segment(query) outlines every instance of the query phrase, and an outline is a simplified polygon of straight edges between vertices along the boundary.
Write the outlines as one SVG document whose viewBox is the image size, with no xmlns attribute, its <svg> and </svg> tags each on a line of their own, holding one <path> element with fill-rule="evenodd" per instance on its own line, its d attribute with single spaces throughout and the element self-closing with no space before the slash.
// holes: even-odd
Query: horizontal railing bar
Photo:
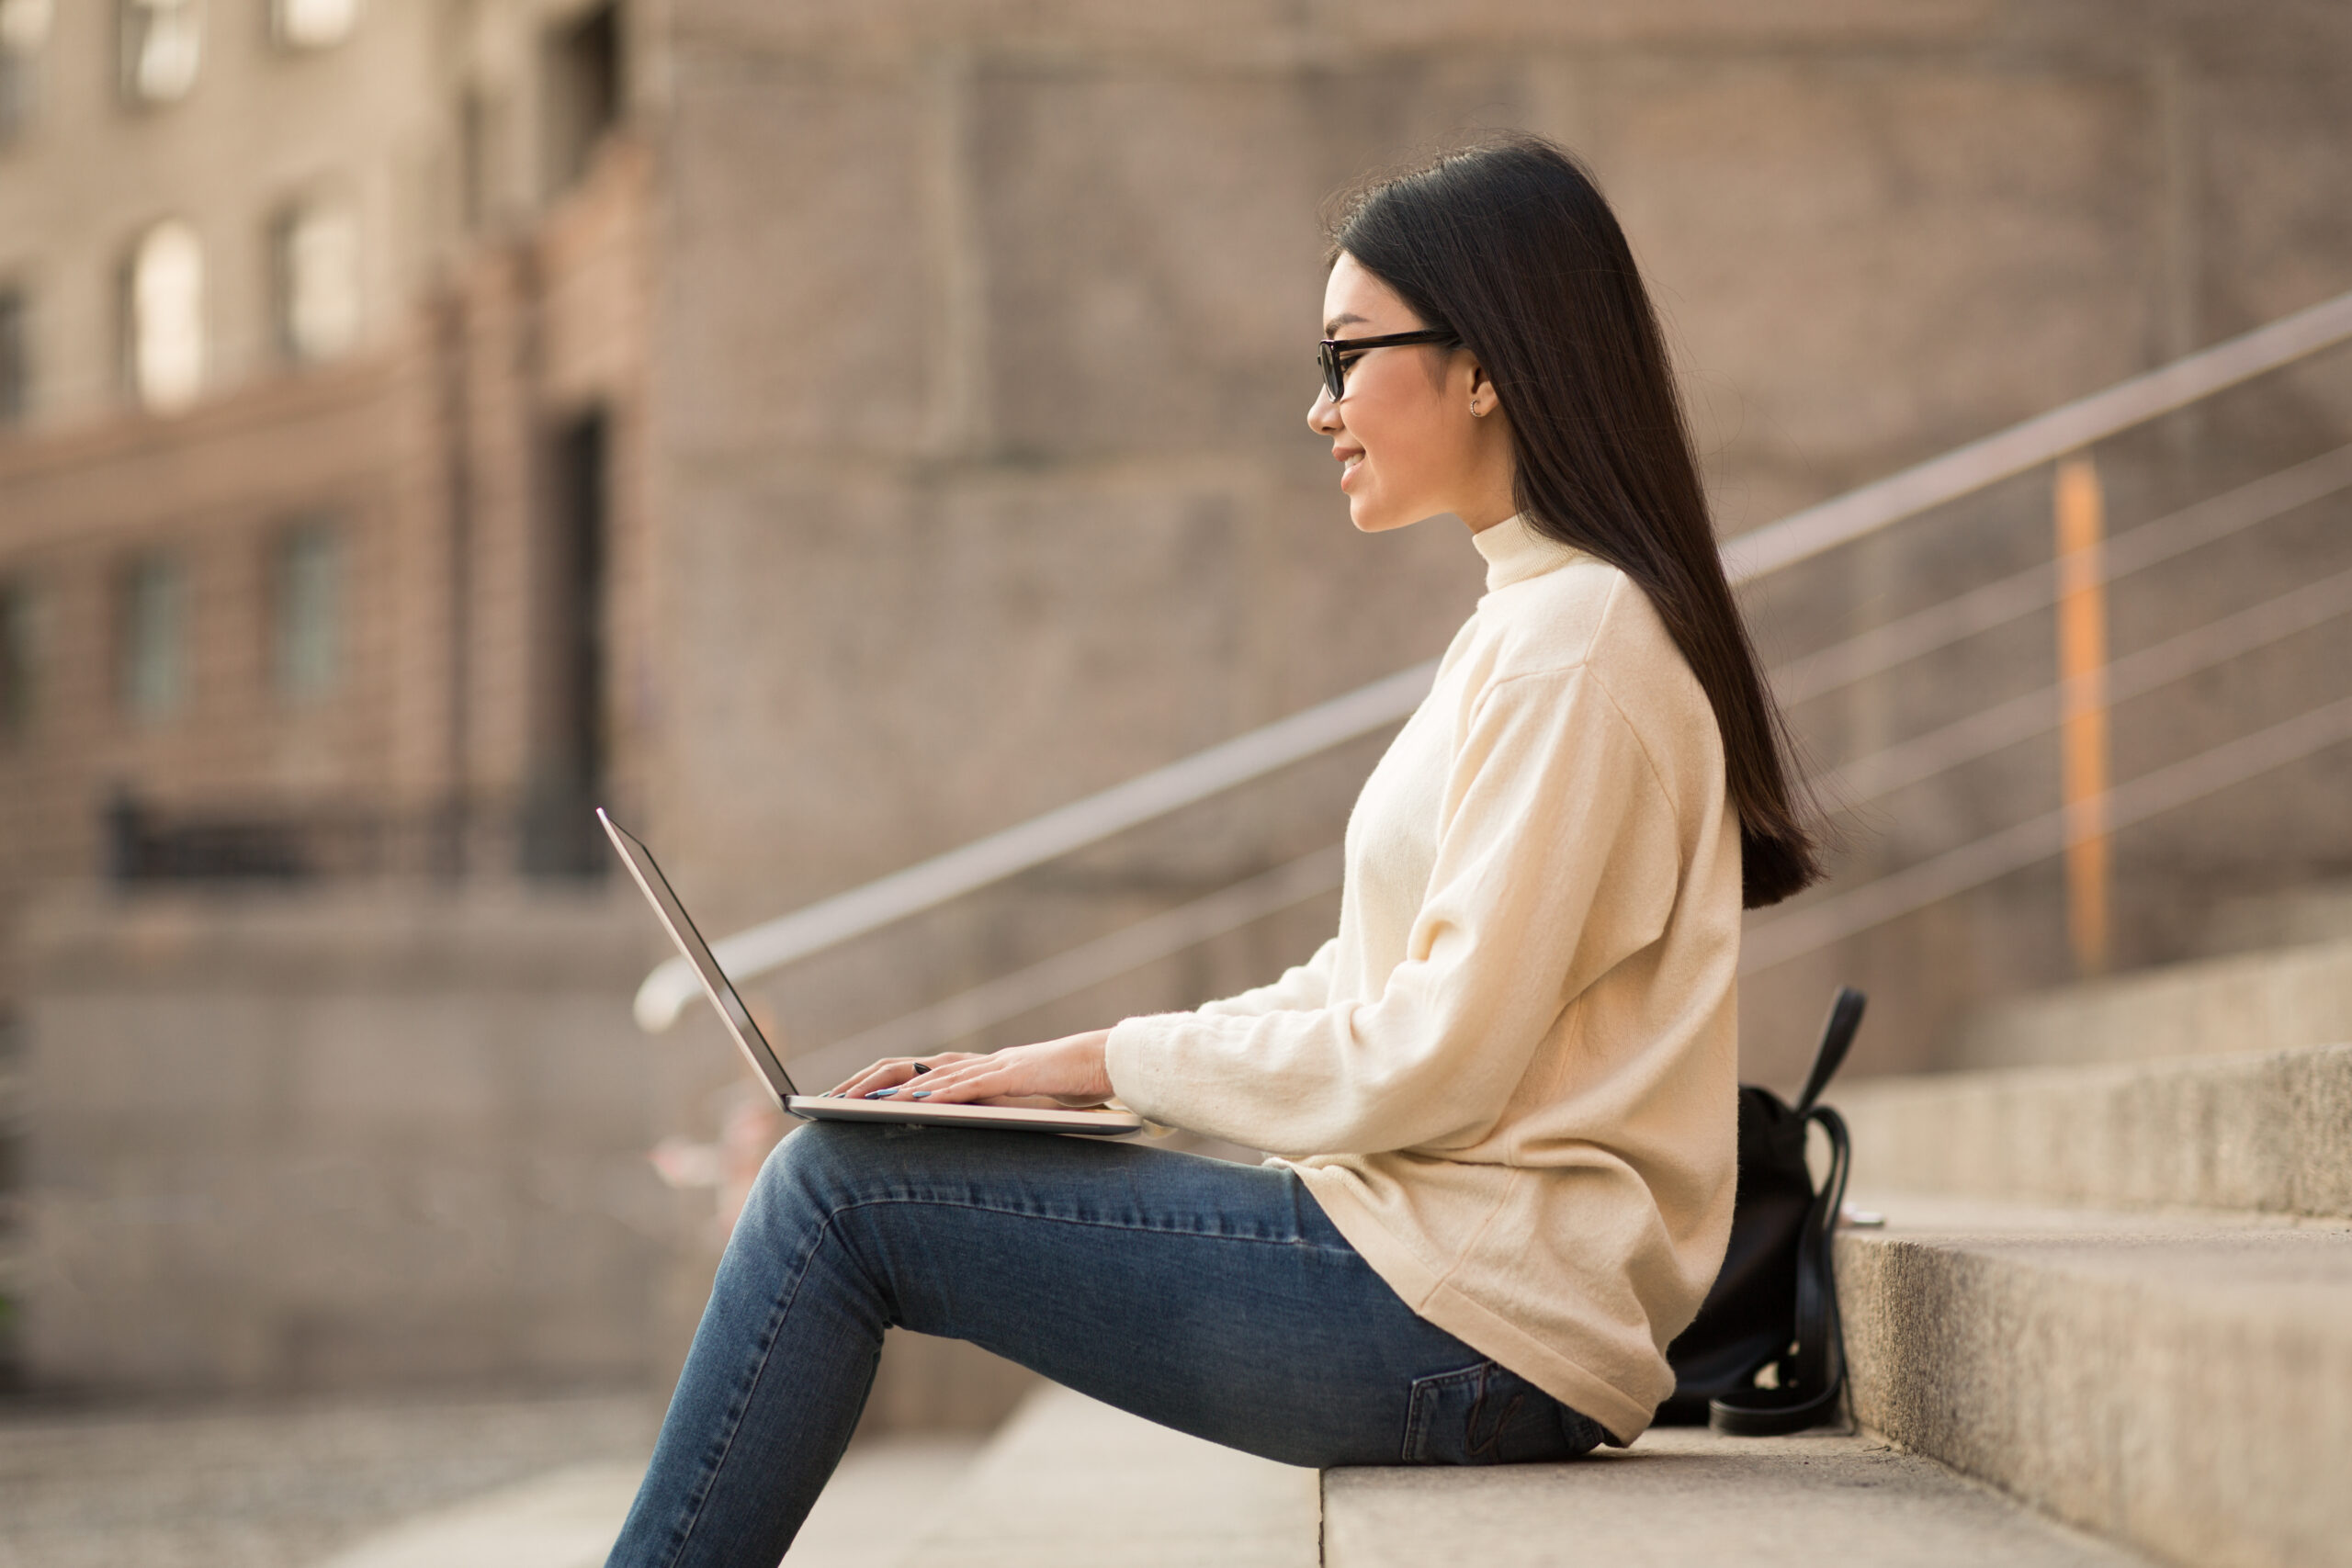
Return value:
<svg viewBox="0 0 2352 1568">
<path fill-rule="evenodd" d="M 2107 705 L 2118 704 L 2352 613 L 2352 570 L 2346 570 L 2202 626 L 2122 658 L 2082 680 L 2102 682 Z M 1813 782 L 1815 790 L 1838 809 L 1849 809 L 2057 728 L 2066 687 L 2059 682 L 2004 702 L 1832 770 Z"/>
<path fill-rule="evenodd" d="M 2070 403 L 1734 539 L 1724 549 L 1726 569 L 1735 581 L 1745 581 L 1804 559 L 2061 457 L 2352 337 L 2352 293 L 2330 299 Z"/>
<path fill-rule="evenodd" d="M 952 1042 L 1247 926 L 1341 886 L 1342 847 L 1334 845 L 1120 930 L 824 1047 L 807 1058 L 809 1069 L 820 1077 L 844 1076 L 881 1057 L 926 1055 Z"/>
<path fill-rule="evenodd" d="M 2054 567 L 2045 561 L 1789 662 L 1769 672 L 1776 698 L 1792 706 L 1992 629 L 2055 603 Z M 2097 581 L 2111 581 L 2243 531 L 2352 486 L 2352 446 L 2345 446 L 2117 535 L 2103 547 Z"/>
<path fill-rule="evenodd" d="M 1740 972 L 1745 975 L 1770 968 L 2050 858 L 2065 847 L 2070 810 L 2062 807 L 1939 856 L 1786 914 L 1755 921 L 1744 934 Z M 2352 697 L 2346 697 L 2142 776 L 2075 807 L 2104 821 L 2110 833 L 2352 739 Z"/>
<path fill-rule="evenodd" d="M 1437 667 L 1432 660 L 1067 806 L 714 943 L 714 953 L 729 976 L 740 981 L 780 967 L 1278 770 L 1404 719 L 1427 693 Z M 657 967 L 639 987 L 634 1004 L 637 1021 L 649 1032 L 667 1029 L 699 991 L 699 983 L 682 959 L 673 959 Z"/>
</svg>

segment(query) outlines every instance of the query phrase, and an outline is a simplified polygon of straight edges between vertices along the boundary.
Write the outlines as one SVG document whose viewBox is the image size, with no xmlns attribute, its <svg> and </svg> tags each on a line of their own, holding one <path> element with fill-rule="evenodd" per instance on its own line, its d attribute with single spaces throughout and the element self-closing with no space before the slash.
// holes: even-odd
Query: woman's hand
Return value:
<svg viewBox="0 0 2352 1568">
<path fill-rule="evenodd" d="M 926 1103 L 982 1103 L 1054 1108 L 1098 1106 L 1112 1098 L 1105 1051 L 1110 1032 L 1107 1028 L 984 1055 L 948 1053 L 922 1058 L 897 1058 L 877 1063 L 837 1088 L 832 1093 L 852 1098 L 919 1100 Z"/>
<path fill-rule="evenodd" d="M 862 1098 L 907 1082 L 918 1075 L 926 1074 L 957 1063 L 984 1059 L 973 1053 L 944 1053 L 922 1058 L 889 1058 L 875 1063 L 827 1092 L 831 1097 Z"/>
</svg>

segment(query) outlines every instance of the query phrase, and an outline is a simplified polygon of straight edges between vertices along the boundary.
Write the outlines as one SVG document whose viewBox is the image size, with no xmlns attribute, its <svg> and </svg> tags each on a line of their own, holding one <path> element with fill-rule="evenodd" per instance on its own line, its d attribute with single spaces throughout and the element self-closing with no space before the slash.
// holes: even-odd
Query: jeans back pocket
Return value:
<svg viewBox="0 0 2352 1568">
<path fill-rule="evenodd" d="M 1578 1457 L 1598 1445 L 1603 1435 L 1599 1425 L 1491 1359 L 1457 1370 L 1417 1379 L 1412 1385 L 1401 1456 L 1404 1462 L 1417 1464 L 1490 1464 L 1566 1460 Z"/>
</svg>

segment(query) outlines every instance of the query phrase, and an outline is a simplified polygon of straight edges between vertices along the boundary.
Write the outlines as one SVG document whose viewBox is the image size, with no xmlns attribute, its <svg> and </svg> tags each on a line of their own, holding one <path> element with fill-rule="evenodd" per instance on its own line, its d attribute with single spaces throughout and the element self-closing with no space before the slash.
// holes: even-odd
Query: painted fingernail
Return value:
<svg viewBox="0 0 2352 1568">
<path fill-rule="evenodd" d="M 870 1100 L 890 1097 L 897 1092 L 895 1089 L 885 1089 L 867 1092 L 864 1097 Z"/>
<path fill-rule="evenodd" d="M 918 1100 L 926 1100 L 930 1097 L 930 1091 L 917 1091 L 910 1097 Z"/>
</svg>

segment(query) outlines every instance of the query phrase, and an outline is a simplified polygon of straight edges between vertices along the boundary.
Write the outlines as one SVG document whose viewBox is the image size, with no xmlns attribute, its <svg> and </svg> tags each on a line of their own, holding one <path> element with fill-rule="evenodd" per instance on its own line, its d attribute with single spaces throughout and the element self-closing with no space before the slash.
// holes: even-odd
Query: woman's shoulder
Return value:
<svg viewBox="0 0 2352 1568">
<path fill-rule="evenodd" d="M 1663 659 L 1680 666 L 1682 657 L 1645 593 L 1621 570 L 1590 555 L 1577 553 L 1557 568 L 1491 593 L 1481 606 L 1481 618 L 1491 643 L 1488 681 L 1599 667 L 1611 673 L 1632 672 Z"/>
<path fill-rule="evenodd" d="M 1481 703 L 1503 682 L 1527 679 L 1522 694 L 1536 696 L 1544 680 L 1566 682 L 1573 671 L 1593 675 L 1614 706 L 1654 752 L 1690 745 L 1704 749 L 1719 746 L 1712 706 L 1700 682 L 1647 593 L 1623 570 L 1588 555 L 1491 596 L 1484 609 L 1497 611 L 1478 680 Z"/>
</svg>

